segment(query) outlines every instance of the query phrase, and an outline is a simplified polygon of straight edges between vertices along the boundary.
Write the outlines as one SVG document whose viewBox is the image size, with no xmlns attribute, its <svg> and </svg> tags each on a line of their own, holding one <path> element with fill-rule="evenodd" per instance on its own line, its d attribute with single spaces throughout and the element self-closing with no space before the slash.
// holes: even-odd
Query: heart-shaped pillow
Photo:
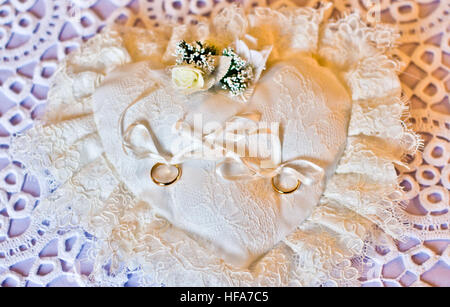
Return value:
<svg viewBox="0 0 450 307">
<path fill-rule="evenodd" d="M 234 100 L 220 92 L 186 96 L 175 91 L 170 83 L 167 71 L 154 69 L 151 62 L 143 62 L 126 65 L 109 74 L 93 95 L 94 116 L 106 155 L 120 178 L 139 199 L 152 205 L 158 213 L 179 228 L 208 240 L 215 246 L 220 257 L 236 265 L 247 266 L 274 246 L 310 215 L 323 192 L 327 177 L 310 185 L 303 185 L 294 193 L 287 195 L 276 193 L 272 187 L 270 178 L 242 181 L 228 181 L 216 173 L 217 162 L 204 159 L 185 160 L 182 164 L 182 178 L 169 187 L 161 187 L 153 183 L 149 175 L 152 168 L 157 161 L 150 157 L 141 159 L 128 155 L 123 148 L 120 123 L 122 114 L 127 110 L 123 123 L 126 128 L 135 123 L 143 123 L 165 153 L 174 156 L 177 152 L 171 152 L 173 143 L 179 141 L 180 136 L 171 128 L 180 120 L 190 121 L 197 116 L 202 116 L 204 124 L 213 121 L 223 124 L 233 115 L 258 111 L 263 122 L 280 123 L 280 135 L 283 162 L 301 158 L 310 161 L 324 169 L 327 175 L 332 175 L 345 146 L 351 107 L 351 100 L 346 90 L 329 69 L 322 67 L 313 59 L 298 55 L 269 67 L 257 85 L 251 100 L 245 103 Z M 146 143 L 145 138 L 135 142 Z"/>
</svg>

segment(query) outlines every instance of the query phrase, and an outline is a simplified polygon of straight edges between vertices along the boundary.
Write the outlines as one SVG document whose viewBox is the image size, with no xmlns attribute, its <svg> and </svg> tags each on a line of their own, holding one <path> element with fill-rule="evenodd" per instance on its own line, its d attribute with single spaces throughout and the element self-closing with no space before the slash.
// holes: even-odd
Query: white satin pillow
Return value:
<svg viewBox="0 0 450 307">
<path fill-rule="evenodd" d="M 93 95 L 94 115 L 107 157 L 119 177 L 140 200 L 150 203 L 158 213 L 168 219 L 173 225 L 210 242 L 220 257 L 236 265 L 247 266 L 282 240 L 310 215 L 323 192 L 328 176 L 332 174 L 345 146 L 351 106 L 351 101 L 347 92 L 334 75 L 326 68 L 320 66 L 311 58 L 297 57 L 275 65 L 267 70 L 257 85 L 251 101 L 244 103 L 237 102 L 222 94 L 209 94 L 186 97 L 177 93 L 171 88 L 166 71 L 151 69 L 151 63 L 147 62 L 126 65 L 109 74 Z M 159 187 L 150 180 L 149 173 L 156 161 L 149 159 L 139 160 L 125 154 L 121 143 L 119 119 L 125 108 L 136 101 L 125 117 L 125 127 L 137 121 L 146 121 L 163 149 L 170 152 L 171 144 L 180 137 L 170 129 L 179 120 L 185 117 L 188 121 L 196 114 L 201 113 L 205 123 L 210 120 L 224 122 L 232 116 L 243 112 L 256 111 L 262 114 L 262 121 L 281 123 L 282 156 L 284 161 L 300 157 L 313 162 L 325 169 L 327 175 L 324 180 L 309 186 L 303 185 L 295 194 L 281 195 L 272 190 L 270 179 L 262 179 L 245 182 L 226 181 L 215 173 L 215 162 L 200 160 L 185 161 L 182 165 L 183 174 L 180 181 L 170 187 Z"/>
</svg>

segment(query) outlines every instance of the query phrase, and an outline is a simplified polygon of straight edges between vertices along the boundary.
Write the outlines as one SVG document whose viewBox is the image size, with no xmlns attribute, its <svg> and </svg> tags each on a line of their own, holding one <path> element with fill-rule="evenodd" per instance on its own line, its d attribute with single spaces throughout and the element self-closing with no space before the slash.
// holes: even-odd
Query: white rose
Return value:
<svg viewBox="0 0 450 307">
<path fill-rule="evenodd" d="M 190 93 L 204 89 L 205 83 L 203 76 L 204 72 L 201 70 L 191 65 L 182 65 L 180 66 L 175 66 L 172 70 L 172 81 L 174 85 L 177 89 L 181 90 L 187 93 Z"/>
</svg>

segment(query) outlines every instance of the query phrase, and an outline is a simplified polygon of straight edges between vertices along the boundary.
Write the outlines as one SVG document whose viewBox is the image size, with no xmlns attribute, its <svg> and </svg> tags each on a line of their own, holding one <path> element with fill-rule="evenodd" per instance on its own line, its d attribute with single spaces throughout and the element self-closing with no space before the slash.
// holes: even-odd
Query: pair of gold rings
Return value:
<svg viewBox="0 0 450 307">
<path fill-rule="evenodd" d="M 150 176 L 153 182 L 159 186 L 166 187 L 171 185 L 175 183 L 181 178 L 182 174 L 182 169 L 180 165 L 171 165 L 177 169 L 177 176 L 172 180 L 167 182 L 163 182 L 156 179 L 154 174 L 157 168 L 164 165 L 166 165 L 162 163 L 156 163 L 152 168 L 150 172 Z M 301 181 L 297 179 L 297 184 L 293 189 L 289 190 L 284 190 L 278 187 L 275 182 L 275 177 L 272 177 L 271 181 L 273 189 L 278 193 L 283 195 L 290 194 L 296 191 L 301 185 Z"/>
</svg>

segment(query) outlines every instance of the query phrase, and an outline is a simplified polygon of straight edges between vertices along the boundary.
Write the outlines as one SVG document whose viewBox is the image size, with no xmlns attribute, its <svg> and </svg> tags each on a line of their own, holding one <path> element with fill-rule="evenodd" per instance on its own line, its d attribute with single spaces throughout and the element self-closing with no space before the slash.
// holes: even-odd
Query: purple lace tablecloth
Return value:
<svg viewBox="0 0 450 307">
<path fill-rule="evenodd" d="M 83 276 L 88 276 L 92 268 L 84 255 L 89 249 L 85 233 L 77 229 L 62 233 L 33 222 L 33 209 L 39 205 L 39 189 L 34 178 L 24 173 L 19 162 L 8 156 L 9 137 L 29 127 L 43 114 L 50 80 L 60 60 L 107 24 L 116 23 L 145 27 L 157 26 L 159 19 L 168 18 L 178 21 L 194 21 L 199 16 L 213 16 L 230 1 L 219 0 L 0 0 L 0 282 L 2 286 L 34 286 L 83 285 Z M 424 151 L 411 158 L 409 169 L 399 170 L 402 184 L 411 200 L 406 211 L 418 235 L 407 242 L 398 243 L 396 250 L 385 249 L 381 246 L 377 249 L 384 262 L 373 266 L 361 279 L 363 286 L 450 286 L 450 206 L 449 201 L 450 179 L 450 104 L 449 100 L 450 80 L 450 2 L 446 0 L 408 0 L 404 1 L 384 0 L 343 0 L 333 2 L 335 7 L 328 17 L 356 8 L 368 18 L 377 18 L 398 27 L 402 37 L 395 53 L 404 64 L 401 75 L 404 91 L 411 101 L 411 127 L 423 137 L 425 144 Z M 244 6 L 274 6 L 289 5 L 316 6 L 319 1 L 311 0 L 243 1 Z M 145 277 L 136 272 L 129 274 L 127 285 L 135 285 L 136 281 Z"/>
</svg>

